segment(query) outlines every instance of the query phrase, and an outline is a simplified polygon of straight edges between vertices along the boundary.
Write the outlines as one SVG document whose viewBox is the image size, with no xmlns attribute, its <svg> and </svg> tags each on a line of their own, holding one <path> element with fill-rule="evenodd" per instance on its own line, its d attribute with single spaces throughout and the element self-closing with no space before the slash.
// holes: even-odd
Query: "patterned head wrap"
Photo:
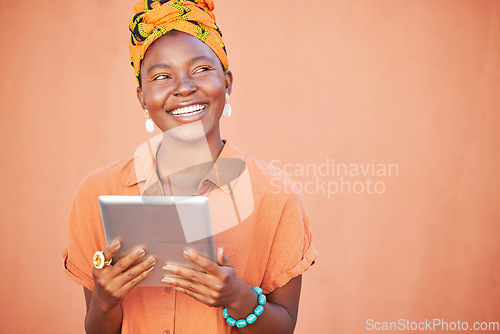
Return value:
<svg viewBox="0 0 500 334">
<path fill-rule="evenodd" d="M 228 69 L 228 61 L 225 46 L 222 40 L 222 34 L 215 21 L 215 17 L 212 12 L 214 8 L 213 0 L 142 0 L 134 6 L 134 15 L 129 24 L 129 28 L 131 32 L 131 39 L 129 47 L 131 56 L 131 63 L 134 68 L 135 74 L 138 81 L 140 84 L 140 69 L 141 63 L 148 48 L 154 41 L 163 36 L 172 30 L 176 30 L 184 32 L 194 36 L 209 46 L 219 58 L 225 69 Z"/>
</svg>

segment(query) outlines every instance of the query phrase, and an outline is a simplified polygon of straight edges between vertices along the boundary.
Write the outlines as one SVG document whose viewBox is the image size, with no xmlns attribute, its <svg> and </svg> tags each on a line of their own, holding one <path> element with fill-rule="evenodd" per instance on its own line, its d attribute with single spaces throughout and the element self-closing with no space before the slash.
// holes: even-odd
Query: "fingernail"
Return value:
<svg viewBox="0 0 500 334">
<path fill-rule="evenodd" d="M 184 256 L 188 257 L 192 257 L 192 255 L 193 255 L 191 251 L 187 250 L 184 250 L 183 255 L 184 253 Z"/>
<path fill-rule="evenodd" d="M 157 260 L 153 257 L 150 257 L 147 261 L 146 263 L 149 265 L 151 265 L 155 263 L 156 261 Z"/>
<path fill-rule="evenodd" d="M 144 249 L 140 248 L 142 249 L 138 249 L 136 252 L 136 255 L 139 256 L 143 256 L 145 253 Z"/>
<path fill-rule="evenodd" d="M 163 267 L 164 270 L 169 271 L 173 271 L 173 267 L 171 265 L 167 265 Z"/>
<path fill-rule="evenodd" d="M 111 245 L 111 248 L 118 248 L 118 247 L 120 244 L 119 240 L 115 240 Z"/>
<path fill-rule="evenodd" d="M 172 279 L 168 278 L 164 278 L 163 277 L 162 282 L 167 283 L 171 283 L 174 281 Z"/>
</svg>

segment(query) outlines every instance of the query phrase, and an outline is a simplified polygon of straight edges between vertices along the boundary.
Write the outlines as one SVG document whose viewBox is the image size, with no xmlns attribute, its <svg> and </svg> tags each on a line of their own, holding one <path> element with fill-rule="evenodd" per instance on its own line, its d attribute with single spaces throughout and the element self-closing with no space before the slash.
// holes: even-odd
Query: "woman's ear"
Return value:
<svg viewBox="0 0 500 334">
<path fill-rule="evenodd" d="M 137 97 L 141 105 L 141 106 L 144 110 L 147 109 L 146 106 L 143 95 L 141 86 L 138 86 L 137 89 Z"/>
<path fill-rule="evenodd" d="M 232 73 L 229 69 L 227 70 L 226 70 L 224 74 L 225 78 L 225 83 L 226 93 L 231 94 L 232 89 L 233 77 Z"/>
</svg>

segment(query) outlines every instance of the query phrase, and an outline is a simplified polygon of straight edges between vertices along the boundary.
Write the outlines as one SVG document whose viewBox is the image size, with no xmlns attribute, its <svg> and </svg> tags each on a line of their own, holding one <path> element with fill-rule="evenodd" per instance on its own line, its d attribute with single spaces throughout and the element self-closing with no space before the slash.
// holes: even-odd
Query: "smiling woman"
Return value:
<svg viewBox="0 0 500 334">
<path fill-rule="evenodd" d="M 84 327 L 88 333 L 293 333 L 297 317 L 302 275 L 314 262 L 317 253 L 312 246 L 308 220 L 299 194 L 272 191 L 272 186 L 279 182 L 284 187 L 294 182 L 270 165 L 244 153 L 227 139 L 220 138 L 219 118 L 230 115 L 228 101 L 234 77 L 229 69 L 224 44 L 212 13 L 213 1 L 140 1 L 134 9 L 136 14 L 130 24 L 132 35 L 130 50 L 138 84 L 137 95 L 146 115 L 163 132 L 149 140 L 133 158 L 108 165 L 93 172 L 82 181 L 73 208 L 69 226 L 70 238 L 66 254 L 65 266 L 69 276 L 84 287 L 87 310 Z M 121 241 L 115 240 L 106 245 L 97 198 L 102 195 L 185 195 L 205 196 L 209 198 L 217 256 L 215 261 L 189 249 L 184 252 L 185 258 L 202 268 L 202 272 L 171 264 L 163 266 L 141 246 L 114 263 L 112 259 L 121 247 Z M 137 286 L 155 270 L 163 270 L 165 277 L 156 287 Z M 99 266 L 91 260 L 99 259 Z"/>
</svg>

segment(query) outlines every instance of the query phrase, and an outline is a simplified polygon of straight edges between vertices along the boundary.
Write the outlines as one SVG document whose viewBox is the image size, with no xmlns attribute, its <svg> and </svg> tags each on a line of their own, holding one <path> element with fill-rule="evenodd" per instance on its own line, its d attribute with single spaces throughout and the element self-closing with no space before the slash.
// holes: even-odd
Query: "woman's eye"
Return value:
<svg viewBox="0 0 500 334">
<path fill-rule="evenodd" d="M 160 74 L 162 75 L 158 75 L 153 78 L 153 80 L 161 80 L 169 78 L 169 76 L 164 74 Z"/>
<path fill-rule="evenodd" d="M 200 67 L 195 70 L 194 73 L 198 73 L 207 71 L 211 70 L 211 68 L 207 66 L 202 66 L 204 67 Z"/>
</svg>

